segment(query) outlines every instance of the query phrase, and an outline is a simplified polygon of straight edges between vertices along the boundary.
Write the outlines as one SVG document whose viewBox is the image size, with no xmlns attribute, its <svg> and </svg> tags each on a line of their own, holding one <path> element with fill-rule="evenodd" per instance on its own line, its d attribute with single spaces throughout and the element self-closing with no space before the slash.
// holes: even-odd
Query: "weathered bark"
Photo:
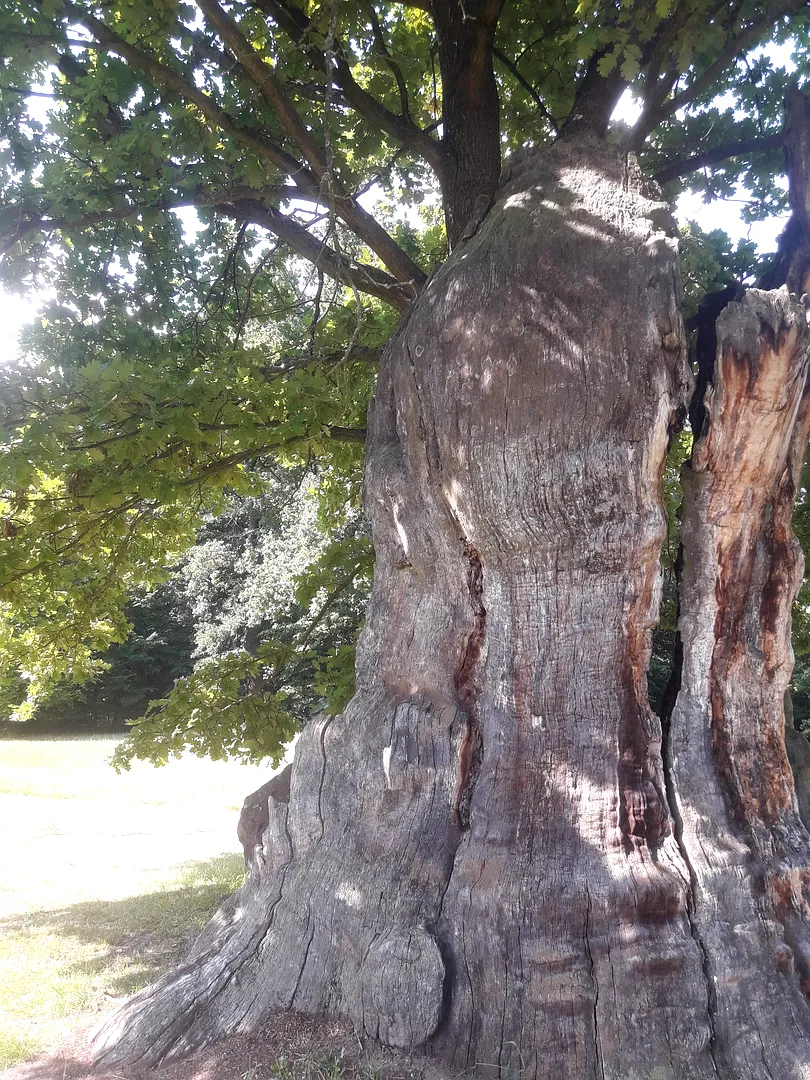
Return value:
<svg viewBox="0 0 810 1080">
<path fill-rule="evenodd" d="M 722 318 L 716 369 L 688 486 L 683 615 L 684 675 L 666 749 L 645 692 L 651 628 L 657 616 L 658 556 L 665 528 L 659 489 L 669 431 L 685 412 L 691 388 L 680 312 L 676 241 L 666 234 L 667 210 L 643 184 L 633 162 L 591 137 L 562 140 L 518 169 L 473 237 L 435 275 L 383 357 L 369 429 L 366 495 L 377 556 L 374 590 L 358 658 L 358 692 L 343 716 L 313 720 L 298 742 L 288 801 L 270 797 L 267 823 L 246 886 L 227 902 L 200 938 L 188 962 L 127 1003 L 99 1033 L 97 1055 L 105 1063 L 179 1055 L 230 1031 L 254 1029 L 273 1008 L 345 1014 L 366 1034 L 398 1047 L 421 1046 L 455 1068 L 513 1069 L 538 1080 L 786 1080 L 808 1076 L 810 1019 L 800 983 L 805 974 L 804 885 L 810 842 L 798 819 L 784 747 L 782 697 L 790 669 L 787 617 L 799 567 L 788 516 L 807 425 L 805 387 L 808 335 L 802 312 L 785 292 L 732 304 Z"/>
<path fill-rule="evenodd" d="M 245 798 L 237 827 L 237 836 L 243 848 L 246 865 L 250 868 L 258 861 L 263 860 L 263 849 L 264 835 L 270 819 L 270 806 L 279 803 L 288 804 L 290 797 L 292 765 L 287 766 L 258 789 Z"/>
</svg>

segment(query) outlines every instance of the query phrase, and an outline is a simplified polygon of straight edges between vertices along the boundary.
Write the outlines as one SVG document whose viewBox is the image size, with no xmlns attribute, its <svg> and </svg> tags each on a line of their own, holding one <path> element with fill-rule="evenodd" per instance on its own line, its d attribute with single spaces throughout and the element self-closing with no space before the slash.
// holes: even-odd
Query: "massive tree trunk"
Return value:
<svg viewBox="0 0 810 1080">
<path fill-rule="evenodd" d="M 700 435 L 686 480 L 682 687 L 666 733 L 647 705 L 646 669 L 658 602 L 659 551 L 665 528 L 660 484 L 669 434 L 686 412 L 692 384 L 681 321 L 677 256 L 666 209 L 625 156 L 590 137 L 561 139 L 514 174 L 477 231 L 434 277 L 384 355 L 368 433 L 367 498 L 377 557 L 373 595 L 359 653 L 357 694 L 343 716 L 313 720 L 299 741 L 292 770 L 254 810 L 251 876 L 201 935 L 187 963 L 124 1005 L 97 1037 L 101 1062 L 151 1061 L 188 1051 L 230 1031 L 254 1029 L 275 1008 L 348 1015 L 362 1032 L 396 1047 L 421 1047 L 456 1068 L 511 1069 L 536 1080 L 785 1080 L 810 1076 L 810 943 L 806 925 L 810 840 L 800 821 L 784 746 L 783 695 L 790 671 L 789 609 L 801 568 L 788 520 L 810 417 L 805 391 L 809 339 L 803 309 L 785 291 L 752 294 L 727 308 L 718 325 L 718 354 Z"/>
</svg>

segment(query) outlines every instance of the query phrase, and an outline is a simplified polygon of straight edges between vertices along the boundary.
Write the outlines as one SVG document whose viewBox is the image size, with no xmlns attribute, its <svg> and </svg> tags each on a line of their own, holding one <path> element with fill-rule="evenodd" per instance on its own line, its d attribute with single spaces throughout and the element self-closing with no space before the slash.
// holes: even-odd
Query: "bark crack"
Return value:
<svg viewBox="0 0 810 1080">
<path fill-rule="evenodd" d="M 466 1064 L 468 1068 L 472 1055 L 472 1044 L 474 1032 L 474 1023 L 473 1018 L 476 1014 L 475 1003 L 475 988 L 470 970 L 465 932 L 464 933 L 465 923 L 463 919 L 460 924 L 461 931 L 462 952 L 464 967 L 468 985 L 470 998 L 470 1017 L 468 1033 Z M 485 859 L 482 864 L 476 881 L 470 886 L 468 896 L 468 911 L 472 906 L 472 895 L 474 890 L 480 882 L 483 876 L 485 864 Z"/>
<path fill-rule="evenodd" d="M 464 715 L 464 730 L 461 737 L 458 754 L 458 773 L 452 801 L 452 819 L 463 828 L 469 828 L 471 799 L 483 758 L 483 733 L 477 710 L 478 691 L 476 673 L 485 638 L 487 613 L 483 601 L 483 567 L 480 553 L 465 536 L 463 542 L 464 556 L 467 562 L 467 585 L 473 616 L 473 626 L 464 643 L 458 665 L 454 673 L 453 682 L 459 705 Z"/>
<path fill-rule="evenodd" d="M 500 1075 L 503 1075 L 503 1058 L 505 1042 L 504 1041 L 509 994 L 509 940 L 507 936 L 505 943 L 504 970 L 504 977 L 503 1000 L 501 1012 L 501 1023 L 498 1052 L 498 1067 Z"/>
<path fill-rule="evenodd" d="M 684 839 L 683 821 L 674 784 L 670 724 L 662 725 L 662 761 L 667 799 L 673 824 L 673 835 L 688 874 L 688 883 L 685 909 L 691 935 L 699 950 L 701 958 L 701 966 L 707 989 L 707 1017 L 709 1028 L 708 1050 L 714 1071 L 719 1080 L 723 1080 L 724 1074 L 718 1060 L 718 1045 L 716 1021 L 718 1011 L 716 990 L 714 985 L 708 948 L 700 932 L 696 917 L 697 893 L 698 889 L 697 876 Z"/>
<path fill-rule="evenodd" d="M 272 929 L 276 909 L 284 895 L 284 886 L 288 870 L 293 861 L 294 855 L 292 836 L 289 829 L 288 814 L 284 815 L 284 829 L 289 845 L 290 857 L 279 869 L 278 895 L 270 906 L 267 915 L 267 925 L 259 944 L 257 952 L 261 951 Z"/>
<path fill-rule="evenodd" d="M 589 889 L 586 884 L 586 905 L 584 935 L 584 946 L 588 964 L 589 974 L 594 996 L 592 1014 L 593 1030 L 597 1069 L 601 1080 L 605 1078 L 604 1064 L 602 1052 L 598 1018 L 599 991 L 590 939 L 592 903 Z"/>
<path fill-rule="evenodd" d="M 290 998 L 290 1002 L 289 1009 L 293 1008 L 296 996 L 299 990 L 302 979 L 307 966 L 310 951 L 315 935 L 315 926 L 312 922 L 312 915 L 311 906 L 308 907 L 308 929 L 311 924 L 311 930 L 300 966 L 294 989 Z"/>
<path fill-rule="evenodd" d="M 327 758 L 325 746 L 325 742 L 326 734 L 335 716 L 329 716 L 324 722 L 319 735 L 319 745 L 322 757 L 322 765 L 318 788 L 317 807 L 318 816 L 321 828 L 321 834 L 319 841 L 323 838 L 325 830 L 322 808 L 322 793 L 326 775 L 327 763 Z"/>
</svg>

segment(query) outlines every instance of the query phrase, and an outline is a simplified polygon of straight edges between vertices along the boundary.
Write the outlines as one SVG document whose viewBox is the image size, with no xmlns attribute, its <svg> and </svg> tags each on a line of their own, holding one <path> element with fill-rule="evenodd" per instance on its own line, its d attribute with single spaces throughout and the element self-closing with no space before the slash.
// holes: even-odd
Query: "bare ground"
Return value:
<svg viewBox="0 0 810 1080">
<path fill-rule="evenodd" d="M 90 1061 L 90 1041 L 94 1024 L 83 1028 L 59 1049 L 0 1073 L 0 1080 L 450 1080 L 450 1073 L 435 1066 L 428 1058 L 395 1052 L 360 1039 L 350 1027 L 332 1020 L 311 1018 L 292 1013 L 283 1013 L 271 1018 L 260 1032 L 250 1036 L 235 1036 L 193 1056 L 161 1067 L 144 1070 L 129 1067 L 95 1072 Z"/>
</svg>

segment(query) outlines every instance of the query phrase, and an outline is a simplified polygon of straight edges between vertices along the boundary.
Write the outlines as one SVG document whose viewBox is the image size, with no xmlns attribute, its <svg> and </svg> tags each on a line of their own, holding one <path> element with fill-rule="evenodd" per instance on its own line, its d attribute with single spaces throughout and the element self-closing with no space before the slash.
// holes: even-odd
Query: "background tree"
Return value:
<svg viewBox="0 0 810 1080">
<path fill-rule="evenodd" d="M 192 668 L 193 627 L 187 602 L 172 580 L 152 592 L 132 599 L 125 608 L 125 614 L 132 627 L 124 642 L 113 644 L 100 658 L 100 671 L 85 683 L 64 682 L 56 686 L 43 705 L 39 707 L 29 725 L 33 730 L 100 729 L 122 728 L 125 721 L 141 717 L 152 701 L 168 694 L 177 679 L 187 675 Z"/>
<path fill-rule="evenodd" d="M 47 279 L 60 297 L 29 341 L 29 361 L 5 378 L 4 647 L 35 693 L 48 678 L 87 666 L 95 649 L 125 632 L 120 603 L 136 582 L 155 583 L 225 493 L 255 493 L 248 464 L 269 453 L 287 463 L 319 456 L 323 505 L 345 515 L 365 448 L 365 499 L 375 538 L 375 578 L 351 704 L 305 728 L 293 767 L 267 795 L 267 823 L 247 882 L 203 933 L 186 964 L 125 1005 L 98 1037 L 99 1059 L 151 1061 L 260 1022 L 272 1007 L 348 1014 L 365 1033 L 397 1046 L 421 1045 L 460 1068 L 482 1062 L 539 1077 L 801 1077 L 808 1067 L 810 944 L 806 919 L 810 840 L 799 819 L 784 742 L 784 695 L 791 664 L 788 622 L 801 567 L 789 524 L 810 422 L 806 391 L 809 333 L 801 304 L 809 239 L 806 99 L 755 47 L 795 36 L 799 78 L 806 74 L 807 6 L 794 2 L 509 3 L 291 5 L 285 1 L 89 4 L 16 4 L 4 13 L 5 277 L 17 285 Z M 759 291 L 734 282 L 696 307 L 697 394 L 687 354 L 674 223 L 650 175 L 676 190 L 700 169 L 698 183 L 724 194 L 740 180 L 754 193 L 753 215 L 791 204 L 792 223 Z M 693 445 L 684 477 L 678 697 L 659 722 L 649 707 L 646 678 L 665 525 L 661 484 L 668 444 L 690 411 Z M 26 116 L 26 93 L 45 78 L 57 103 L 44 132 Z M 642 103 L 636 124 L 610 132 L 610 116 L 627 87 Z M 172 208 L 195 206 L 205 227 L 186 239 Z M 377 355 L 404 315 L 381 358 L 367 434 L 363 422 Z M 785 142 L 790 194 L 775 180 Z M 403 221 L 392 205 L 418 207 Z"/>
<path fill-rule="evenodd" d="M 354 690 L 354 648 L 366 601 L 371 567 L 370 543 L 363 520 L 356 513 L 333 534 L 325 535 L 311 491 L 312 469 L 281 470 L 264 468 L 268 489 L 261 496 L 231 497 L 231 509 L 208 522 L 184 559 L 175 583 L 194 625 L 194 673 L 167 687 L 114 754 L 115 767 L 127 767 L 134 756 L 159 764 L 189 748 L 199 756 L 236 757 L 251 760 L 280 756 L 284 745 L 313 714 L 324 708 L 333 714 L 346 705 Z"/>
</svg>

